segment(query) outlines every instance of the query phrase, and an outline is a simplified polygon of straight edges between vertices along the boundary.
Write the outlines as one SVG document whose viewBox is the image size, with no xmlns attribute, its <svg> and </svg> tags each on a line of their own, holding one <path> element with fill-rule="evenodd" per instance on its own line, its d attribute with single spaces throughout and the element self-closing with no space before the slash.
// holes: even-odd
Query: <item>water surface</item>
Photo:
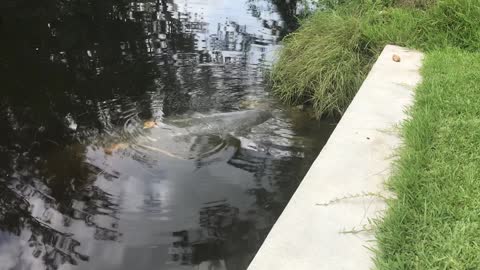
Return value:
<svg viewBox="0 0 480 270">
<path fill-rule="evenodd" d="M 0 37 L 0 89 L 0 269 L 245 269 L 248 265 L 334 127 L 333 122 L 312 120 L 308 111 L 279 104 L 266 89 L 264 75 L 274 59 L 279 39 L 295 27 L 296 1 L 163 0 L 137 1 L 115 0 L 52 0 L 36 1 L 8 0 L 1 4 Z M 215 115 L 252 109 L 268 111 L 274 115 L 266 121 L 233 132 L 174 135 L 162 124 L 175 124 L 181 128 L 189 127 L 191 118 L 203 119 Z M 160 127 L 144 128 L 144 122 L 154 120 Z"/>
</svg>

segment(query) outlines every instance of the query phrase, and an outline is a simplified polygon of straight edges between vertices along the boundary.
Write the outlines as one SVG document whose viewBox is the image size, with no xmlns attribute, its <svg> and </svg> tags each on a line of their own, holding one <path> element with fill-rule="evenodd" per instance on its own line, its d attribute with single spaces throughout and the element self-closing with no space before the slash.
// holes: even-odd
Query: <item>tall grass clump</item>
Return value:
<svg viewBox="0 0 480 270">
<path fill-rule="evenodd" d="M 270 77 L 273 91 L 283 100 L 290 104 L 311 103 L 319 116 L 325 114 L 342 113 L 350 103 L 376 58 L 386 44 L 392 44 L 409 47 L 427 52 L 444 48 L 458 48 L 472 52 L 480 50 L 480 0 L 361 0 L 355 1 L 333 0 L 320 0 L 320 9 L 313 15 L 301 23 L 299 30 L 285 38 L 284 47 L 280 54 L 279 60 L 273 68 Z"/>
<path fill-rule="evenodd" d="M 280 55 L 279 60 L 275 65 L 271 73 L 271 80 L 274 92 L 283 100 L 292 104 L 311 103 L 319 114 L 326 112 L 330 113 L 341 112 L 350 102 L 363 80 L 368 69 L 372 63 L 372 56 L 367 43 L 363 38 L 360 27 L 360 19 L 355 16 L 347 16 L 334 11 L 329 12 L 318 12 L 304 22 L 298 31 L 286 37 L 284 41 L 284 47 Z"/>
</svg>

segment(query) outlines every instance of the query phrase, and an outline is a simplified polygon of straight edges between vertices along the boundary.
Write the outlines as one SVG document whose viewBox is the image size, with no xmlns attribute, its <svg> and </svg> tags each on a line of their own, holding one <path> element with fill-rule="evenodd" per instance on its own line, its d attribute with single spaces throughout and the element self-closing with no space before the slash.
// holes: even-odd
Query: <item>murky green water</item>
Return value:
<svg viewBox="0 0 480 270">
<path fill-rule="evenodd" d="M 164 0 L 135 1 L 119 0 L 8 0 L 1 3 L 0 32 L 0 244 L 0 269 L 245 269 L 335 126 L 332 122 L 312 120 L 306 112 L 281 106 L 266 90 L 263 76 L 274 58 L 280 37 L 294 28 L 296 1 Z M 154 120 L 156 125 L 146 126 L 144 122 Z"/>
</svg>

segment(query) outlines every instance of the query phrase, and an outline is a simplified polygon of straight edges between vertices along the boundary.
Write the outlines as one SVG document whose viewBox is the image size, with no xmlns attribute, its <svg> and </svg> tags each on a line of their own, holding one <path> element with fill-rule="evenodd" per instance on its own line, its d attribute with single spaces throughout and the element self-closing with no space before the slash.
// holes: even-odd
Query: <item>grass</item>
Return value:
<svg viewBox="0 0 480 270">
<path fill-rule="evenodd" d="M 406 46 L 425 51 L 429 51 L 451 47 L 459 48 L 470 51 L 476 51 L 480 50 L 480 24 L 477 22 L 480 15 L 480 1 L 476 0 L 439 0 L 427 10 L 408 8 L 391 8 L 375 9 L 363 16 L 363 21 L 362 30 L 365 38 L 376 45 L 376 49 L 383 48 L 384 44 L 391 43 Z"/>
<path fill-rule="evenodd" d="M 439 269 L 478 269 L 480 265 L 480 134 L 480 58 L 480 54 L 467 52 L 459 49 L 444 49 L 429 53 L 426 58 L 422 72 L 424 80 L 416 92 L 416 102 L 409 112 L 410 117 L 402 129 L 405 146 L 401 151 L 394 175 L 388 184 L 397 195 L 397 199 L 389 201 L 389 210 L 384 219 L 378 226 L 377 238 L 379 243 L 376 262 L 377 269 L 393 270 L 398 269 L 418 270 Z"/>
<path fill-rule="evenodd" d="M 444 48 L 454 47 L 469 51 L 480 51 L 480 0 L 377 0 L 366 0 L 348 1 L 322 0 L 327 8 L 319 11 L 302 22 L 298 31 L 286 37 L 278 62 L 273 67 L 270 77 L 273 92 L 284 101 L 291 104 L 312 104 L 318 116 L 329 114 L 343 113 L 350 103 L 380 52 L 387 43 L 410 47 L 428 52 Z"/>
<path fill-rule="evenodd" d="M 405 7 L 416 8 L 425 9 L 432 6 L 434 3 L 435 5 L 436 0 L 397 0 L 393 2 L 394 5 L 400 7 Z"/>
</svg>

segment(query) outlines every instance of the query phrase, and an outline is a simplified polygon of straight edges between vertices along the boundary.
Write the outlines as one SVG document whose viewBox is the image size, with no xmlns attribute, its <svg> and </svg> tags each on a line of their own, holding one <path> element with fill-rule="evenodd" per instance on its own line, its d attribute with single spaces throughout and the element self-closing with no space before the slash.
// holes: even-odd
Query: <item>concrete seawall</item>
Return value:
<svg viewBox="0 0 480 270">
<path fill-rule="evenodd" d="M 379 217 L 386 206 L 383 200 L 375 196 L 357 196 L 355 195 L 385 193 L 384 183 L 390 174 L 395 149 L 402 143 L 395 127 L 406 118 L 405 109 L 413 103 L 413 90 L 420 81 L 419 69 L 423 58 L 422 53 L 395 46 L 387 45 L 381 54 L 340 122 L 270 233 L 248 269 L 253 270 L 367 270 L 373 267 L 372 253 L 369 248 L 375 247 L 374 236 L 370 229 L 369 220 Z M 394 54 L 400 55 L 401 61 L 397 63 L 391 59 Z"/>
</svg>

